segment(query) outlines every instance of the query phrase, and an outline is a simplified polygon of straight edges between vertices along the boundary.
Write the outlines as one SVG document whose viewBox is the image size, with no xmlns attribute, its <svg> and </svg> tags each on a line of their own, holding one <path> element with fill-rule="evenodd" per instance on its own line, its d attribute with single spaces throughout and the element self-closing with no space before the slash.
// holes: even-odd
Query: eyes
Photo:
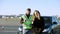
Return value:
<svg viewBox="0 0 60 34">
<path fill-rule="evenodd" d="M 38 15 L 37 11 L 36 13 L 35 11 L 35 15 Z"/>
</svg>

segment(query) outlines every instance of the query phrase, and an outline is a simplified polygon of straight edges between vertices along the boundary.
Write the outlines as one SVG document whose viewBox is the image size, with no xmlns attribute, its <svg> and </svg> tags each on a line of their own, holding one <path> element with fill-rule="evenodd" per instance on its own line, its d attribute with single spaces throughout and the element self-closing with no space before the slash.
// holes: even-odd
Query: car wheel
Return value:
<svg viewBox="0 0 60 34">
<path fill-rule="evenodd" d="M 54 34 L 54 30 L 52 29 L 50 33 L 50 34 Z"/>
</svg>

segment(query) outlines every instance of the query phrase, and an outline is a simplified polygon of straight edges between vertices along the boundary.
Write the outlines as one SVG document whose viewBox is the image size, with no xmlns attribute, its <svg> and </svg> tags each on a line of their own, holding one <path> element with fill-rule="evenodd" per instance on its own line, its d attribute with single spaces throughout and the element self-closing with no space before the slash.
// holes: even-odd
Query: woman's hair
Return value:
<svg viewBox="0 0 60 34">
<path fill-rule="evenodd" d="M 39 11 L 37 10 L 35 10 L 33 14 L 34 18 L 35 16 L 35 12 L 39 13 L 38 14 L 38 19 L 40 20 L 41 15 Z"/>
</svg>

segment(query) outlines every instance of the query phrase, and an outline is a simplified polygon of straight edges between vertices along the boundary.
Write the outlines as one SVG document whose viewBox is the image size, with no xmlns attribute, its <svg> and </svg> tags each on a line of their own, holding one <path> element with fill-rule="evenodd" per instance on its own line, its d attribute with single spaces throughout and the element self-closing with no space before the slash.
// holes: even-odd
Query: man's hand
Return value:
<svg viewBox="0 0 60 34">
<path fill-rule="evenodd" d="M 23 22 L 26 22 L 26 20 L 23 20 Z"/>
<path fill-rule="evenodd" d="M 23 18 L 20 18 L 20 23 L 23 23 L 24 22 Z"/>
</svg>

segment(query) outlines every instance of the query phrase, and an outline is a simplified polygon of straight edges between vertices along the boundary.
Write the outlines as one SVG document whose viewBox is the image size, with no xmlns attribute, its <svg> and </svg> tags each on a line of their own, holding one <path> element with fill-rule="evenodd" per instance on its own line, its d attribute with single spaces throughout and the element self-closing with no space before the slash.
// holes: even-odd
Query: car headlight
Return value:
<svg viewBox="0 0 60 34">
<path fill-rule="evenodd" d="M 20 31 L 22 31 L 27 28 L 23 26 L 21 26 L 17 29 Z"/>
<path fill-rule="evenodd" d="M 49 31 L 49 27 L 48 29 L 44 29 L 43 32 L 45 32 Z"/>
<path fill-rule="evenodd" d="M 22 28 L 19 27 L 18 30 L 21 31 L 22 31 Z"/>
</svg>

